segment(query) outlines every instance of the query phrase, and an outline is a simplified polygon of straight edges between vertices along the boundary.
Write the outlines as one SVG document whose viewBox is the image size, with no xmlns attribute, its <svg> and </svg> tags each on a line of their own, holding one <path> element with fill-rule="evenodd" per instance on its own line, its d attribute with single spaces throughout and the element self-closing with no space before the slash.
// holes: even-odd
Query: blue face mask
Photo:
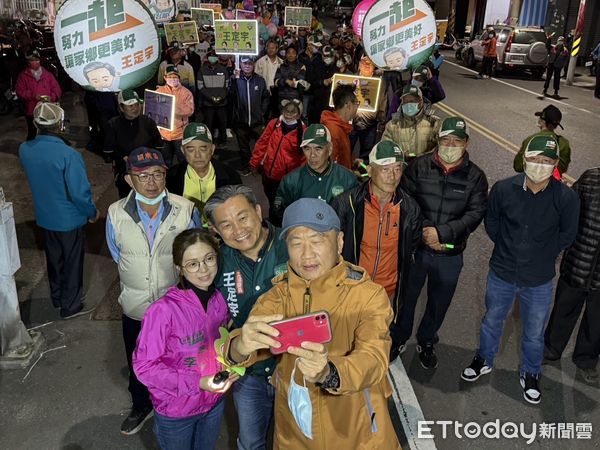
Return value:
<svg viewBox="0 0 600 450">
<path fill-rule="evenodd" d="M 404 115 L 411 117 L 415 116 L 419 111 L 419 104 L 417 103 L 406 103 L 401 105 L 401 109 Z"/>
<path fill-rule="evenodd" d="M 290 379 L 290 385 L 288 389 L 288 406 L 298 426 L 303 434 L 309 439 L 313 439 L 312 430 L 312 405 L 308 389 L 304 380 L 304 386 L 297 385 L 294 380 L 298 359 L 296 359 Z"/>
<path fill-rule="evenodd" d="M 161 202 L 166 196 L 166 192 L 164 189 L 156 198 L 152 198 L 152 199 L 146 197 L 136 191 L 135 195 L 135 199 L 138 201 L 147 205 L 155 205 Z"/>
</svg>

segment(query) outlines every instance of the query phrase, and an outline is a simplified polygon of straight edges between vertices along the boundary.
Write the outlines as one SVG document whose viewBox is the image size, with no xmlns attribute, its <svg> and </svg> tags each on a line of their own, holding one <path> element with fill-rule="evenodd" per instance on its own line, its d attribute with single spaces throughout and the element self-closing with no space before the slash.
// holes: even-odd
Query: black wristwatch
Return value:
<svg viewBox="0 0 600 450">
<path fill-rule="evenodd" d="M 329 389 L 334 390 L 339 389 L 340 385 L 340 379 L 339 374 L 335 365 L 330 361 L 328 361 L 328 365 L 330 369 L 330 373 L 327 376 L 322 383 L 315 383 L 315 385 L 323 389 Z"/>
</svg>

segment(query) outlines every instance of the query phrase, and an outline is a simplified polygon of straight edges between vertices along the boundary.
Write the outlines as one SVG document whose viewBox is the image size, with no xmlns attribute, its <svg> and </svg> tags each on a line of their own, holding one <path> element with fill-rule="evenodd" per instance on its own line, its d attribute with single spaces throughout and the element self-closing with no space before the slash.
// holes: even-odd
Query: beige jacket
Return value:
<svg viewBox="0 0 600 450">
<path fill-rule="evenodd" d="M 399 145 L 407 158 L 413 158 L 432 151 L 436 147 L 438 134 L 441 124 L 441 119 L 434 115 L 421 110 L 414 118 L 404 116 L 400 113 L 393 114 L 392 119 L 386 124 L 384 132 L 382 136 L 382 140 L 389 140 Z"/>
</svg>

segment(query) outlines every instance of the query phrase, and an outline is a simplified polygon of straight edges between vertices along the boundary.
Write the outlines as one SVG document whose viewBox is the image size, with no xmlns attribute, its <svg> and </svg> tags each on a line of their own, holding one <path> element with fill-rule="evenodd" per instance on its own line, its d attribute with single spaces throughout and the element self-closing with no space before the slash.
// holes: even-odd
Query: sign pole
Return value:
<svg viewBox="0 0 600 450">
<path fill-rule="evenodd" d="M 580 2 L 573 42 L 571 50 L 570 58 L 567 73 L 566 84 L 570 86 L 573 84 L 577 59 L 580 49 L 581 43 L 584 27 L 584 23 L 586 0 L 581 0 Z"/>
</svg>

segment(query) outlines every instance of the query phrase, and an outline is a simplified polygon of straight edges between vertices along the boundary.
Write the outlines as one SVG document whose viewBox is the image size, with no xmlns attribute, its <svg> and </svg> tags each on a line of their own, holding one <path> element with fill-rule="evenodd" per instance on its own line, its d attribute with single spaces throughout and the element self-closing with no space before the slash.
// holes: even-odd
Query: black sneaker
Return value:
<svg viewBox="0 0 600 450">
<path fill-rule="evenodd" d="M 426 344 L 422 346 L 417 345 L 416 349 L 419 354 L 419 358 L 422 366 L 425 369 L 433 369 L 437 368 L 438 362 L 435 352 L 433 344 Z"/>
<path fill-rule="evenodd" d="M 141 430 L 145 422 L 152 417 L 154 412 L 152 407 L 147 407 L 141 410 L 133 408 L 126 419 L 122 422 L 121 427 L 121 433 L 125 435 L 131 435 L 135 434 Z"/>
<path fill-rule="evenodd" d="M 538 385 L 539 380 L 538 376 L 526 372 L 525 376 L 521 375 L 520 379 L 520 383 L 523 389 L 524 393 L 524 399 L 528 402 L 534 404 L 539 404 L 541 401 L 541 392 Z"/>
<path fill-rule="evenodd" d="M 463 370 L 461 375 L 461 379 L 471 382 L 475 381 L 483 375 L 488 374 L 492 371 L 492 368 L 486 364 L 485 360 L 477 355 L 476 355 L 469 366 Z"/>
<path fill-rule="evenodd" d="M 252 175 L 252 169 L 248 167 L 240 170 L 239 173 L 241 176 L 246 177 Z"/>
<path fill-rule="evenodd" d="M 579 368 L 578 366 L 578 371 L 579 371 L 584 381 L 588 384 L 593 385 L 598 384 L 598 382 L 600 378 L 598 372 L 596 368 Z"/>
</svg>

